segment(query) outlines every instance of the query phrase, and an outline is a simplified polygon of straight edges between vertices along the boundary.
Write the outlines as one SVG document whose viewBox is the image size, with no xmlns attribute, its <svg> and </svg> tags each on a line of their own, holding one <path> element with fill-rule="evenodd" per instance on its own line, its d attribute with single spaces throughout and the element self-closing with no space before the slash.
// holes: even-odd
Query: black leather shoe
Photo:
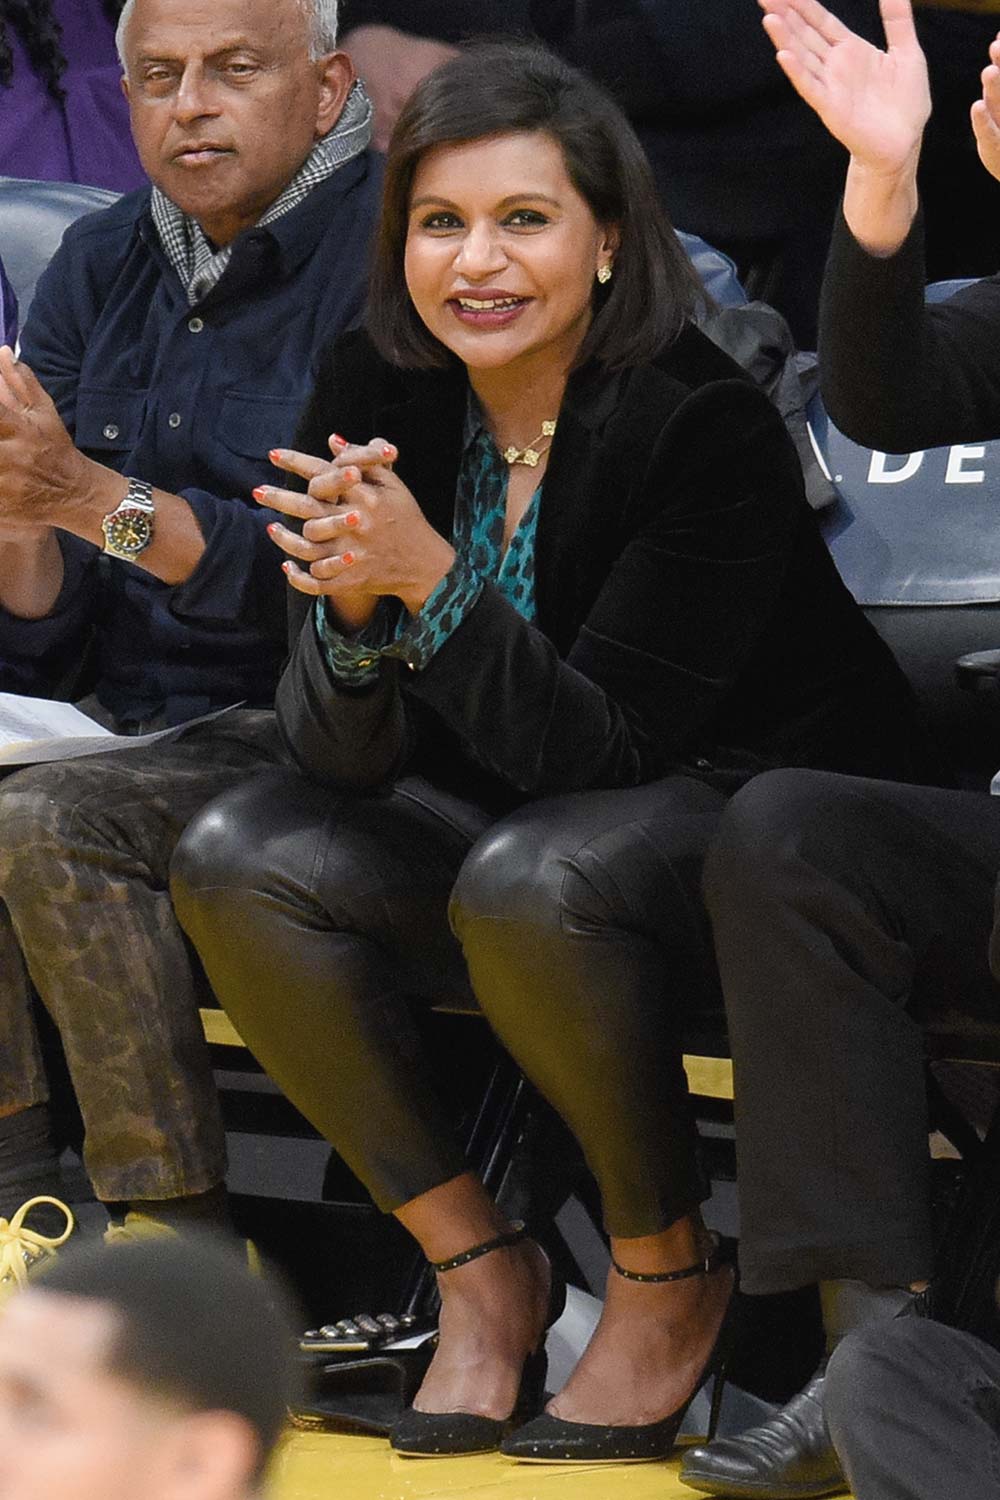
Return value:
<svg viewBox="0 0 1000 1500">
<path fill-rule="evenodd" d="M 822 1404 L 825 1364 L 806 1388 L 764 1423 L 734 1437 L 721 1438 L 688 1451 L 682 1464 L 679 1477 L 688 1486 L 703 1493 L 746 1500 L 803 1500 L 844 1493 L 848 1487 L 827 1431 Z"/>
</svg>

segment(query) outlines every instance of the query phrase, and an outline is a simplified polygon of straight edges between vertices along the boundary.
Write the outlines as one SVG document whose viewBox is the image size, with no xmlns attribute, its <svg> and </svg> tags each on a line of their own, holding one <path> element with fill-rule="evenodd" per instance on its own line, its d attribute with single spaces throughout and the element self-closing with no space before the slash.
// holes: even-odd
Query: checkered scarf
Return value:
<svg viewBox="0 0 1000 1500">
<path fill-rule="evenodd" d="M 315 188 L 330 178 L 335 172 L 367 147 L 372 133 L 372 105 L 361 81 L 354 84 L 337 124 L 313 148 L 303 165 L 257 222 L 259 226 L 266 226 L 294 208 Z M 232 245 L 215 250 L 196 221 L 185 213 L 155 186 L 150 200 L 153 220 L 165 253 L 186 289 L 189 302 L 193 306 L 219 282 L 231 258 Z"/>
</svg>

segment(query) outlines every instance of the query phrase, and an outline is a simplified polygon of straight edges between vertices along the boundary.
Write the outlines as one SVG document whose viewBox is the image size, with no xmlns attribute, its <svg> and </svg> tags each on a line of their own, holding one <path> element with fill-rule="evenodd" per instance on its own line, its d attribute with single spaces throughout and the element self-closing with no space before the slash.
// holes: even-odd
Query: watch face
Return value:
<svg viewBox="0 0 1000 1500">
<path fill-rule="evenodd" d="M 132 557 L 143 551 L 152 539 L 152 517 L 145 511 L 137 507 L 120 509 L 112 516 L 105 518 L 103 525 L 107 549 L 116 554 Z"/>
</svg>

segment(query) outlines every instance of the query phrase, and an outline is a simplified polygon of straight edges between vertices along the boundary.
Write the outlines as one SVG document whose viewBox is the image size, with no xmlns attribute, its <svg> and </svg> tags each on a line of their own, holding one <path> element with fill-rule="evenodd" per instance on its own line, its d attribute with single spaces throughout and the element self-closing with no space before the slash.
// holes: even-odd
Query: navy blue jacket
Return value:
<svg viewBox="0 0 1000 1500">
<path fill-rule="evenodd" d="M 65 584 L 50 616 L 34 623 L 0 612 L 0 688 L 42 695 L 92 690 L 122 725 L 164 714 L 171 723 L 237 700 L 270 705 L 285 650 L 285 584 L 278 553 L 264 531 L 272 516 L 249 498 L 253 487 L 277 477 L 266 456 L 270 447 L 289 443 L 314 378 L 318 350 L 359 318 L 367 277 L 367 248 L 381 185 L 381 161 L 368 153 L 347 164 L 294 209 L 266 228 L 251 228 L 237 239 L 226 274 L 194 309 L 163 252 L 150 215 L 148 188 L 72 225 L 37 289 L 22 337 L 22 355 L 49 391 L 77 444 L 86 454 L 117 470 L 186 497 L 205 536 L 206 551 L 188 581 L 173 587 L 67 533 L 59 533 L 66 562 Z M 74 680 L 88 640 L 92 640 L 94 674 L 89 681 Z"/>
</svg>

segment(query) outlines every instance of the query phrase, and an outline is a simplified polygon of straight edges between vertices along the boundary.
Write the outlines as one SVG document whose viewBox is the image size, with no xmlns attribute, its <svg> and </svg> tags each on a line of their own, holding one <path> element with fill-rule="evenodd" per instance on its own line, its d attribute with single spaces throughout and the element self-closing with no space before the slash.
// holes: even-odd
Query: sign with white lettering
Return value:
<svg viewBox="0 0 1000 1500">
<path fill-rule="evenodd" d="M 809 405 L 809 430 L 818 459 L 839 493 L 839 502 L 821 517 L 825 536 L 839 570 L 856 598 L 864 605 L 990 604 L 1000 601 L 1000 441 L 966 444 L 899 455 L 864 448 L 850 441 L 832 423 L 817 396 Z"/>
</svg>

